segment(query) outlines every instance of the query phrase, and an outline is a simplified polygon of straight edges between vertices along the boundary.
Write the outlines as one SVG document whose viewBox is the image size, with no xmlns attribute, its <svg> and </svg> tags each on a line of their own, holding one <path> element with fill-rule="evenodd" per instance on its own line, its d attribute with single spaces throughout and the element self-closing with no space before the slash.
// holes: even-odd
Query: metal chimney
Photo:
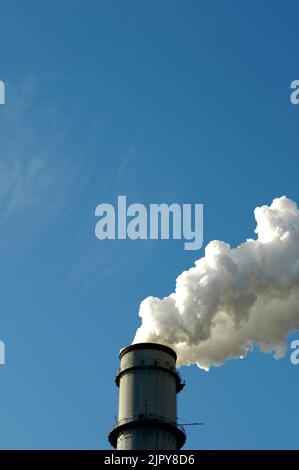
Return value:
<svg viewBox="0 0 299 470">
<path fill-rule="evenodd" d="M 109 434 L 109 441 L 113 447 L 119 450 L 179 450 L 185 442 L 185 432 L 177 426 L 176 394 L 180 392 L 184 386 L 176 369 L 176 352 L 164 345 L 152 343 L 138 343 L 124 348 L 120 353 L 120 368 L 116 376 L 116 383 L 119 388 L 119 410 L 117 424 Z"/>
</svg>

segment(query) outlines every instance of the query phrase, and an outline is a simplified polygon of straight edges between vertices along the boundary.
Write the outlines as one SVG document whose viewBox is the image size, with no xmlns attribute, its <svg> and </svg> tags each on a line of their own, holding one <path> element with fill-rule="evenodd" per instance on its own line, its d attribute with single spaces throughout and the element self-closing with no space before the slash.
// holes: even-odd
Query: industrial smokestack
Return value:
<svg viewBox="0 0 299 470">
<path fill-rule="evenodd" d="M 169 347 L 161 344 L 151 343 L 139 343 L 127 347 L 120 352 L 120 368 L 116 377 L 116 383 L 119 388 L 119 409 L 117 425 L 112 430 L 109 435 L 109 441 L 113 447 L 119 450 L 179 450 L 185 442 L 185 433 L 177 425 L 177 407 L 176 396 L 184 386 L 176 369 L 176 361 L 177 357 L 175 351 Z"/>
</svg>

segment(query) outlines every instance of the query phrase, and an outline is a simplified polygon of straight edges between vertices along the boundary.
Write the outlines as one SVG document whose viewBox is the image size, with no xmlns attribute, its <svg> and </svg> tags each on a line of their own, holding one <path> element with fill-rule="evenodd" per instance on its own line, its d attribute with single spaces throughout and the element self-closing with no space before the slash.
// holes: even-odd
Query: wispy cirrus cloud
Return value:
<svg viewBox="0 0 299 470">
<path fill-rule="evenodd" d="M 82 160 L 71 153 L 69 142 L 76 119 L 75 114 L 72 119 L 61 118 L 58 107 L 54 99 L 44 97 L 41 92 L 42 86 L 38 80 L 33 77 L 28 77 L 17 86 L 8 86 L 8 97 L 6 105 L 2 107 L 0 117 L 0 230 L 15 216 L 24 215 L 35 227 L 46 221 L 64 208 L 70 200 L 74 186 L 79 187 L 86 184 L 91 173 L 91 169 L 86 164 L 84 174 L 81 170 Z"/>
</svg>

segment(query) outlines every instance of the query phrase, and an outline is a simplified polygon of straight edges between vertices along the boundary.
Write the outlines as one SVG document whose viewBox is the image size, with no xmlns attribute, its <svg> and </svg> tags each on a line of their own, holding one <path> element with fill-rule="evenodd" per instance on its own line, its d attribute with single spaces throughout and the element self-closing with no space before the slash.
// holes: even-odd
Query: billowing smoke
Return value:
<svg viewBox="0 0 299 470">
<path fill-rule="evenodd" d="M 276 358 L 284 357 L 286 336 L 293 330 L 299 329 L 299 213 L 296 203 L 284 196 L 274 200 L 270 206 L 263 206 L 255 209 L 257 240 L 250 239 L 232 250 L 228 244 L 217 240 L 209 243 L 205 250 L 205 256 L 195 262 L 195 266 L 179 275 L 177 279 L 175 292 L 164 298 L 148 297 L 141 303 L 139 314 L 142 319 L 142 325 L 137 331 L 134 342 L 159 342 L 170 346 L 177 351 L 179 365 L 197 363 L 199 367 L 207 369 L 212 365 L 219 365 L 228 359 L 245 357 L 255 344 L 264 352 L 273 353 Z"/>
</svg>

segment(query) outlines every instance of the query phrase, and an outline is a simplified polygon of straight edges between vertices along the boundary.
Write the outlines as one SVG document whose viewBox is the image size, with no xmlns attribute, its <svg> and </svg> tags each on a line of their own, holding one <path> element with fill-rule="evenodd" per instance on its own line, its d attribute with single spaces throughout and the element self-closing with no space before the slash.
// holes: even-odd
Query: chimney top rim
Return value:
<svg viewBox="0 0 299 470">
<path fill-rule="evenodd" d="M 132 344 L 122 349 L 121 350 L 119 354 L 119 359 L 123 359 L 121 358 L 126 354 L 131 351 L 137 350 L 148 349 L 152 349 L 161 350 L 167 353 L 172 356 L 175 360 L 177 359 L 177 355 L 175 351 L 171 348 L 170 347 L 163 344 L 157 343 L 148 342 L 144 342 L 142 343 L 138 343 Z"/>
</svg>

